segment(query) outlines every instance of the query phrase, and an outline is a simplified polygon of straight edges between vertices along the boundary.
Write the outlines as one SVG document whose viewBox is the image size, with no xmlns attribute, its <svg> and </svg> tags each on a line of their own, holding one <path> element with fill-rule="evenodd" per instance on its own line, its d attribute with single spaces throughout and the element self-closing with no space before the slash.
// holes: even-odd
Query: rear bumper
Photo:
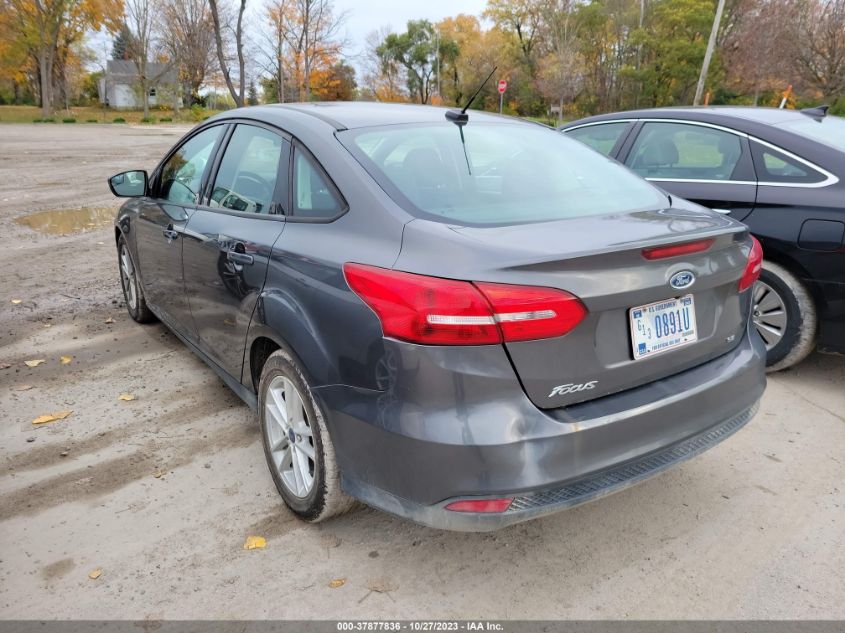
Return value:
<svg viewBox="0 0 845 633">
<path fill-rule="evenodd" d="M 765 349 L 758 335 L 749 330 L 737 346 L 727 354 L 669 378 L 563 409 L 539 410 L 525 397 L 501 348 L 492 346 L 464 349 L 429 348 L 388 341 L 383 391 L 368 391 L 337 385 L 315 389 L 326 411 L 345 491 L 374 507 L 432 527 L 456 530 L 492 530 L 572 506 L 623 489 L 703 451 L 729 436 L 752 418 L 765 386 Z M 451 512 L 444 507 L 455 499 L 514 497 L 508 512 L 493 514 Z"/>
<path fill-rule="evenodd" d="M 758 403 L 753 406 L 699 434 L 658 451 L 557 487 L 516 495 L 507 511 L 500 513 L 449 512 L 445 507 L 456 499 L 449 499 L 431 506 L 419 505 L 350 478 L 344 478 L 344 487 L 348 493 L 370 505 L 424 525 L 441 529 L 461 531 L 492 531 L 517 523 L 553 513 L 620 491 L 658 474 L 681 462 L 696 456 L 719 443 L 740 429 L 756 414 Z M 492 498 L 507 496 L 500 494 Z"/>
</svg>

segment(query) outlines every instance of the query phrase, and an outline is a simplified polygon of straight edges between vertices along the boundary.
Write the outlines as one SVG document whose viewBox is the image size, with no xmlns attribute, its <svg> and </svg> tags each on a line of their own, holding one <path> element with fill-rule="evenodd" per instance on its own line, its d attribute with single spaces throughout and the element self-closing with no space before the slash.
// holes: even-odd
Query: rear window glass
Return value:
<svg viewBox="0 0 845 633">
<path fill-rule="evenodd" d="M 452 223 L 472 225 L 511 224 L 554 220 L 591 215 L 620 213 L 665 207 L 668 199 L 655 188 L 618 164 L 553 130 L 531 125 L 468 123 L 462 130 L 451 122 L 444 123 L 366 128 L 338 133 L 338 137 L 389 195 L 412 214 Z"/>
<path fill-rule="evenodd" d="M 845 118 L 833 116 L 827 116 L 820 120 L 813 119 L 809 116 L 803 119 L 797 119 L 782 123 L 781 127 L 788 129 L 793 132 L 830 146 L 845 152 Z"/>
</svg>

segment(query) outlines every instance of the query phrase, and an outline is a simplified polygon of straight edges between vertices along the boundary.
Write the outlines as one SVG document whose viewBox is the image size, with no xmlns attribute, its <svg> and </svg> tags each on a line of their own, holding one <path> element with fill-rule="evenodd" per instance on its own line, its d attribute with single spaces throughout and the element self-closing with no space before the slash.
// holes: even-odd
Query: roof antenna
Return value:
<svg viewBox="0 0 845 633">
<path fill-rule="evenodd" d="M 466 113 L 466 111 L 489 80 L 497 69 L 497 66 L 494 67 L 486 78 L 461 110 L 451 109 L 446 111 L 445 115 L 447 119 L 459 126 L 465 125 L 468 121 L 469 117 Z"/>
<path fill-rule="evenodd" d="M 467 154 L 465 140 L 463 130 L 463 126 L 467 124 L 469 117 L 466 111 L 489 80 L 497 68 L 495 65 L 487 77 L 468 101 L 462 110 L 451 109 L 446 111 L 445 117 L 459 127 L 460 136 L 464 155 L 469 175 L 472 175 L 470 162 Z"/>
<path fill-rule="evenodd" d="M 829 109 L 829 105 L 823 105 L 815 107 L 802 109 L 800 112 L 817 120 L 823 119 L 826 115 Z"/>
</svg>

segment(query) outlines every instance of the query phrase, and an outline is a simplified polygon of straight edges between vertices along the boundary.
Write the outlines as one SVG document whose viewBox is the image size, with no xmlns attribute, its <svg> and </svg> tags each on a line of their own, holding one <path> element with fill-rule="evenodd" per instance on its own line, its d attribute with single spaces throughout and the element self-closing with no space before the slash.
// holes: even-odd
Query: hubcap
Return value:
<svg viewBox="0 0 845 633">
<path fill-rule="evenodd" d="M 283 376 L 278 376 L 270 382 L 264 407 L 267 438 L 274 466 L 279 474 L 282 482 L 288 491 L 298 498 L 304 498 L 310 493 L 314 485 L 315 463 L 315 449 L 312 432 L 303 404 L 302 396 L 291 380 Z"/>
<path fill-rule="evenodd" d="M 754 285 L 752 318 L 756 329 L 763 339 L 768 351 L 776 346 L 783 338 L 787 322 L 786 306 L 781 296 L 770 286 L 764 282 L 758 281 Z"/>
<path fill-rule="evenodd" d="M 121 280 L 125 296 L 127 303 L 133 311 L 136 307 L 137 303 L 135 269 L 128 253 L 124 245 L 120 252 L 120 262 Z"/>
</svg>

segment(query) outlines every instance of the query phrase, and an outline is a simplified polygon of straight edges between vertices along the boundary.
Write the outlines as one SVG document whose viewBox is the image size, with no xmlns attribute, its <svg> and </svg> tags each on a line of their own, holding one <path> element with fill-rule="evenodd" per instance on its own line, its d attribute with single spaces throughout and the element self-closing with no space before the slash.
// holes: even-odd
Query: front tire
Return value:
<svg viewBox="0 0 845 633">
<path fill-rule="evenodd" d="M 788 270 L 779 264 L 764 260 L 761 275 L 753 290 L 752 318 L 755 326 L 766 344 L 767 352 L 767 372 L 773 372 L 788 368 L 800 362 L 815 348 L 817 321 L 815 305 L 811 295 L 802 282 Z"/>
<path fill-rule="evenodd" d="M 340 486 L 340 472 L 336 463 L 333 445 L 326 425 L 324 416 L 295 360 L 285 350 L 278 350 L 269 356 L 263 367 L 259 387 L 259 418 L 265 455 L 274 482 L 286 505 L 302 519 L 311 522 L 319 522 L 346 511 L 353 506 L 353 500 L 342 492 Z"/>
<path fill-rule="evenodd" d="M 155 317 L 146 304 L 145 297 L 138 277 L 137 268 L 132 257 L 125 238 L 121 235 L 118 241 L 118 259 L 120 278 L 125 304 L 131 318 L 139 323 L 147 323 L 155 321 Z"/>
</svg>

